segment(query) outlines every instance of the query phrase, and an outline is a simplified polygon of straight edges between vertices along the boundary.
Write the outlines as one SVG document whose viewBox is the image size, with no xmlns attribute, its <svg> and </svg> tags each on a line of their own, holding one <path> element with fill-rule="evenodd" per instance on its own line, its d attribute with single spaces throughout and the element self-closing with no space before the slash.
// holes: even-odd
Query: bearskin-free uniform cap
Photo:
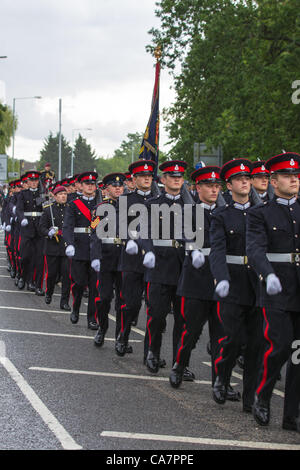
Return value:
<svg viewBox="0 0 300 470">
<path fill-rule="evenodd" d="M 104 176 L 103 180 L 102 180 L 104 185 L 106 186 L 110 185 L 119 186 L 123 186 L 124 182 L 126 179 L 126 177 L 124 173 L 120 173 L 116 172 Z"/>
<path fill-rule="evenodd" d="M 220 175 L 220 167 L 214 166 L 205 166 L 207 167 L 203 167 L 196 170 L 191 173 L 191 178 L 197 185 L 197 183 L 206 182 L 214 182 L 218 183 L 221 182 Z"/>
<path fill-rule="evenodd" d="M 265 175 L 268 176 L 270 172 L 269 171 L 266 167 L 266 163 L 263 161 L 254 161 L 256 162 L 252 162 L 252 169 L 251 176 Z"/>
<path fill-rule="evenodd" d="M 25 177 L 26 175 L 27 179 L 34 180 L 39 179 L 40 175 L 40 172 L 34 170 L 30 170 L 25 173 Z"/>
<path fill-rule="evenodd" d="M 57 185 L 57 187 L 56 185 L 52 191 L 53 195 L 56 195 L 61 192 L 66 192 L 66 187 L 65 187 L 61 185 Z"/>
<path fill-rule="evenodd" d="M 85 172 L 78 175 L 77 180 L 81 183 L 96 183 L 97 177 L 98 179 L 98 173 L 94 172 Z"/>
<path fill-rule="evenodd" d="M 296 153 L 287 152 L 275 156 L 266 161 L 266 168 L 272 173 L 300 173 L 300 155 Z"/>
<path fill-rule="evenodd" d="M 153 175 L 156 165 L 155 161 L 149 160 L 145 160 L 141 159 L 129 165 L 128 169 L 130 174 L 134 176 L 139 175 Z"/>
<path fill-rule="evenodd" d="M 172 176 L 179 176 L 177 177 L 183 176 L 185 171 L 187 167 L 187 163 L 183 161 L 179 160 L 172 160 L 164 162 L 159 166 L 159 168 L 163 173 L 164 174 L 169 174 Z"/>
<path fill-rule="evenodd" d="M 250 160 L 243 158 L 237 158 L 239 159 L 234 159 L 227 162 L 221 167 L 220 176 L 223 181 L 227 182 L 231 177 L 241 175 L 251 176 L 252 167 L 252 163 Z"/>
</svg>

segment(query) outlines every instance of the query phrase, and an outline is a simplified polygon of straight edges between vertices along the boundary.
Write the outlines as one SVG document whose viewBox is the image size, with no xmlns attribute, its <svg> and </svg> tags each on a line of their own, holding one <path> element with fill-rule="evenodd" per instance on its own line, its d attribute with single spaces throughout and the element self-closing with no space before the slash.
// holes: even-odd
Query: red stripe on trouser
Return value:
<svg viewBox="0 0 300 470">
<path fill-rule="evenodd" d="M 123 310 L 125 306 L 126 308 L 126 304 L 122 304 L 124 305 L 121 305 L 121 331 L 123 334 L 124 330 L 124 325 Z"/>
<path fill-rule="evenodd" d="M 263 387 L 267 379 L 268 367 L 268 358 L 271 353 L 272 353 L 273 349 L 273 344 L 269 337 L 268 338 L 269 323 L 266 316 L 266 312 L 265 308 L 262 308 L 263 313 L 266 324 L 266 327 L 264 333 L 264 338 L 268 341 L 270 345 L 269 349 L 265 352 L 263 360 L 263 376 L 261 382 L 256 391 L 257 396 L 258 395 Z"/>
<path fill-rule="evenodd" d="M 184 343 L 184 338 L 187 333 L 186 326 L 186 319 L 184 313 L 184 311 L 185 297 L 182 297 L 181 300 L 181 314 L 185 322 L 183 327 L 183 331 L 181 337 L 181 345 L 179 349 L 178 350 L 176 360 L 177 364 L 179 364 L 181 351 L 182 351 Z"/>
<path fill-rule="evenodd" d="M 46 292 L 47 294 L 48 286 L 48 266 L 46 256 L 44 258 L 44 267 L 46 267 L 46 272 L 45 287 Z"/>
<path fill-rule="evenodd" d="M 45 273 L 46 259 L 46 255 L 44 255 L 44 259 L 43 272 L 41 282 L 41 286 L 40 286 L 42 289 L 44 280 Z"/>
<path fill-rule="evenodd" d="M 147 327 L 148 332 L 149 344 L 149 348 L 151 345 L 151 334 L 150 329 L 149 327 L 152 320 L 152 317 L 150 317 L 149 312 L 149 306 L 148 307 L 147 305 L 146 312 L 148 319 L 146 327 Z M 150 284 L 148 281 L 147 285 L 146 296 L 147 294 L 148 305 L 149 305 L 149 290 Z"/>
</svg>

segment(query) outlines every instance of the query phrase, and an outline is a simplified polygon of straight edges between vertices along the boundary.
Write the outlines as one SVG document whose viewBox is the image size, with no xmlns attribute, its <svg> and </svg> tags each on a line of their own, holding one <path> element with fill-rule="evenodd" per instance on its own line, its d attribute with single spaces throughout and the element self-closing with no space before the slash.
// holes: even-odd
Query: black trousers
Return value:
<svg viewBox="0 0 300 470">
<path fill-rule="evenodd" d="M 22 234 L 20 244 L 20 251 L 21 259 L 23 270 L 23 278 L 25 282 L 30 283 L 35 283 L 36 288 L 43 288 L 43 284 L 45 272 L 45 261 L 43 252 L 44 244 L 44 238 L 38 236 L 33 238 L 28 237 Z"/>
<path fill-rule="evenodd" d="M 70 262 L 71 290 L 72 295 L 73 299 L 73 312 L 79 313 L 80 308 L 82 299 L 83 293 L 87 286 L 89 295 L 88 298 L 87 319 L 88 323 L 92 321 L 94 322 L 97 321 L 97 311 L 95 301 L 96 296 L 97 298 L 96 282 L 97 284 L 97 275 L 95 271 L 91 268 L 91 262 L 88 260 L 80 260 L 72 259 Z"/>
<path fill-rule="evenodd" d="M 172 311 L 174 316 L 173 337 L 173 348 L 172 365 L 175 362 L 177 347 L 183 328 L 183 318 L 180 311 L 180 297 L 176 295 L 177 286 L 148 282 L 146 288 L 147 322 L 146 326 L 147 332 L 145 339 L 148 343 L 148 348 L 158 359 L 160 356 L 160 352 L 162 341 L 162 333 L 166 326 L 166 316 Z"/>
<path fill-rule="evenodd" d="M 120 339 L 126 343 L 128 342 L 129 335 L 131 330 L 131 325 L 133 320 L 137 320 L 142 303 L 142 298 L 145 286 L 144 277 L 144 273 L 130 272 L 122 272 L 122 286 L 121 295 L 122 299 L 121 316 L 121 322 Z"/>
<path fill-rule="evenodd" d="M 97 286 L 97 295 L 95 300 L 97 311 L 97 317 L 99 326 L 106 334 L 109 324 L 109 320 L 108 316 L 113 298 L 115 299 L 116 326 L 115 329 L 115 338 L 117 338 L 121 330 L 121 310 L 124 306 L 124 304 L 121 296 L 122 276 L 122 272 L 117 271 L 102 272 L 98 273 Z"/>
<path fill-rule="evenodd" d="M 208 321 L 211 350 L 212 372 L 212 383 L 213 385 L 216 377 L 214 365 L 214 362 L 220 351 L 219 338 L 224 337 L 222 324 L 219 320 L 217 314 L 217 302 L 208 300 L 204 300 L 181 297 L 181 313 L 184 323 L 182 333 L 177 348 L 176 356 L 175 360 L 180 370 L 182 370 L 189 365 L 190 356 L 192 351 L 195 347 L 205 325 Z"/>
<path fill-rule="evenodd" d="M 71 281 L 69 273 L 69 259 L 65 256 L 60 256 L 46 255 L 46 272 L 45 287 L 47 295 L 52 296 L 54 292 L 56 282 L 59 275 L 61 276 L 62 287 L 61 290 L 61 298 L 60 303 L 65 304 L 69 302 L 69 298 L 70 292 Z"/>
<path fill-rule="evenodd" d="M 240 332 L 245 330 L 246 338 L 244 353 L 243 386 L 243 402 L 250 407 L 253 403 L 255 390 L 257 383 L 260 357 L 261 358 L 263 342 L 262 329 L 261 309 L 255 307 L 245 306 L 230 303 L 222 302 L 217 302 L 217 312 L 223 326 L 224 332 L 224 336 L 219 338 L 220 352 L 215 361 L 215 373 L 220 377 L 222 381 L 228 385 L 230 380 L 232 370 L 235 365 L 236 359 L 240 350 L 241 343 L 244 339 Z"/>
<path fill-rule="evenodd" d="M 287 365 L 285 385 L 284 417 L 297 417 L 299 413 L 300 391 L 300 364 L 297 364 L 295 350 L 292 348 L 294 340 L 300 340 L 300 311 L 298 312 L 267 308 L 262 308 L 264 341 L 262 360 L 260 366 L 258 385 L 256 391 L 257 395 L 267 401 L 270 401 L 277 378 L 283 365 L 288 361 Z M 300 353 L 298 353 L 298 361 L 300 358 Z"/>
</svg>

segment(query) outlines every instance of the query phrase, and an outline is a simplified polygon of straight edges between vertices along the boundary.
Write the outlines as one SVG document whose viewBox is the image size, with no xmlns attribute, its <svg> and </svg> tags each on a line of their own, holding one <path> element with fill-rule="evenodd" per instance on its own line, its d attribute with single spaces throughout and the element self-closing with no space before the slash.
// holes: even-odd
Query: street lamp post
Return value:
<svg viewBox="0 0 300 470">
<path fill-rule="evenodd" d="M 12 170 L 14 173 L 14 156 L 15 130 L 15 104 L 16 100 L 33 99 L 40 99 L 43 97 L 39 96 L 34 96 L 32 97 L 19 97 L 13 98 L 13 120 L 12 127 L 13 125 L 12 134 Z"/>
<path fill-rule="evenodd" d="M 71 161 L 71 176 L 73 176 L 74 168 L 74 132 L 77 131 L 81 131 L 85 130 L 92 131 L 92 129 L 90 128 L 75 128 L 77 129 L 72 129 L 72 144 Z"/>
</svg>

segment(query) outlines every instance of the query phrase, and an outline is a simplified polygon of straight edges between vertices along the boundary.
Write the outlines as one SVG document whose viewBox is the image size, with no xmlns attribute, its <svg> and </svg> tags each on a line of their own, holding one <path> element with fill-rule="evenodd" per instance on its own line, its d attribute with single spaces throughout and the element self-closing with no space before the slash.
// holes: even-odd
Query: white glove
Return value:
<svg viewBox="0 0 300 470">
<path fill-rule="evenodd" d="M 191 254 L 192 260 L 192 264 L 194 268 L 198 269 L 204 265 L 205 261 L 205 257 L 203 253 L 197 250 L 193 250 Z"/>
<path fill-rule="evenodd" d="M 223 298 L 227 296 L 229 292 L 229 282 L 226 280 L 221 280 L 217 285 L 215 291 L 219 296 L 219 297 Z"/>
<path fill-rule="evenodd" d="M 91 266 L 96 272 L 100 272 L 100 265 L 101 267 L 100 260 L 98 259 L 94 259 L 93 261 L 92 259 Z"/>
<path fill-rule="evenodd" d="M 155 265 L 155 255 L 154 253 L 150 251 L 151 252 L 146 253 L 144 257 L 143 264 L 146 268 L 153 269 Z"/>
<path fill-rule="evenodd" d="M 2 226 L 2 228 L 5 232 L 6 228 L 6 223 L 4 222 Z"/>
<path fill-rule="evenodd" d="M 65 253 L 68 257 L 73 257 L 75 253 L 75 249 L 73 245 L 70 245 L 66 248 Z"/>
<path fill-rule="evenodd" d="M 48 233 L 48 237 L 51 238 L 53 237 L 56 232 L 56 228 L 52 227 L 51 227 Z"/>
<path fill-rule="evenodd" d="M 126 253 L 130 254 L 131 255 L 136 255 L 138 252 L 138 247 L 137 243 L 133 240 L 129 240 L 127 243 L 126 248 Z"/>
<path fill-rule="evenodd" d="M 21 226 L 24 227 L 28 225 L 28 219 L 24 218 L 21 222 Z"/>
<path fill-rule="evenodd" d="M 5 232 L 10 232 L 11 230 L 11 225 L 7 225 L 5 229 L 7 231 Z"/>
<path fill-rule="evenodd" d="M 267 285 L 266 286 L 267 293 L 270 295 L 275 295 L 281 292 L 282 291 L 282 287 L 279 278 L 274 274 L 272 273 L 267 276 L 266 281 Z"/>
<path fill-rule="evenodd" d="M 12 211 L 15 216 L 16 213 L 16 206 L 13 206 L 13 207 Z"/>
</svg>

